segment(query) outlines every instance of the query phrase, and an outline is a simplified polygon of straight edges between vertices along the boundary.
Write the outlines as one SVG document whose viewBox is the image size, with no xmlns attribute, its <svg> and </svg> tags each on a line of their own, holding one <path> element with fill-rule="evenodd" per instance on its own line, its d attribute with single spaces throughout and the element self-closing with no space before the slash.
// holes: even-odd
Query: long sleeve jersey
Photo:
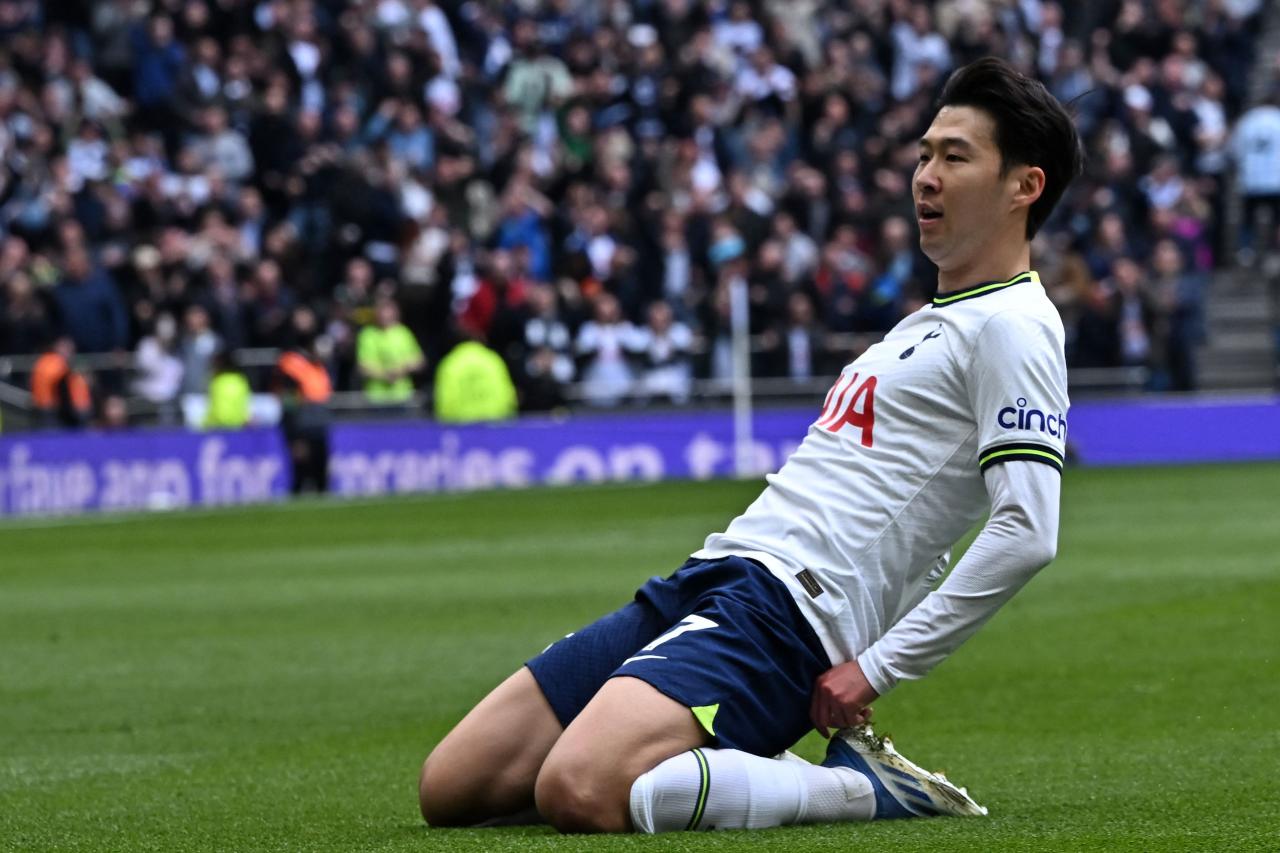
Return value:
<svg viewBox="0 0 1280 853">
<path fill-rule="evenodd" d="M 1033 270 L 1002 282 L 987 282 L 944 295 L 912 314 L 843 370 L 802 443 L 757 499 L 722 532 L 711 535 L 694 557 L 748 556 L 763 564 L 788 587 L 834 663 L 858 659 L 871 685 L 883 695 L 900 680 L 920 677 L 959 646 L 1054 555 L 1057 537 L 1059 482 L 1064 456 L 1068 412 L 1063 326 Z M 988 523 L 943 584 L 952 545 L 988 513 Z"/>
</svg>

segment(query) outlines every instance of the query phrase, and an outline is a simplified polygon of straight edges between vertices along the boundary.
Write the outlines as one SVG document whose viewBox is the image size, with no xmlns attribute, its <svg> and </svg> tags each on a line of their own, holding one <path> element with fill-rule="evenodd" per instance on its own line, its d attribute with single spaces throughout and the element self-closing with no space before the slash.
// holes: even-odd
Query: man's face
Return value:
<svg viewBox="0 0 1280 853">
<path fill-rule="evenodd" d="M 163 47 L 168 45 L 172 39 L 173 28 L 172 23 L 167 17 L 158 16 L 151 19 L 149 26 L 149 31 L 153 44 L 159 47 Z"/>
<path fill-rule="evenodd" d="M 68 278 L 77 281 L 83 281 L 88 278 L 91 268 L 89 257 L 83 250 L 76 250 L 68 253 L 65 264 L 65 271 Z"/>
<path fill-rule="evenodd" d="M 949 106 L 941 110 L 920 141 L 920 156 L 912 184 L 922 251 L 940 268 L 961 268 L 985 251 L 991 239 L 1009 227 L 1009 218 L 1015 215 L 1012 200 L 1017 188 L 1017 168 L 1001 176 L 1001 156 L 995 141 L 995 126 L 992 118 L 984 112 L 971 107 Z"/>
<path fill-rule="evenodd" d="M 389 328 L 397 324 L 399 320 L 399 314 L 398 309 L 394 302 L 388 301 L 379 302 L 376 307 L 375 316 L 377 324 L 383 329 Z"/>
</svg>

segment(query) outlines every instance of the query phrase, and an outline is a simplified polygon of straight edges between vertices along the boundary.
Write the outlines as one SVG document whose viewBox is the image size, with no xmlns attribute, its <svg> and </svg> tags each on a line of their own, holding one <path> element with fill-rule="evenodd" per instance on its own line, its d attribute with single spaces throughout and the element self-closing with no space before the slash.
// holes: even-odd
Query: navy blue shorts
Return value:
<svg viewBox="0 0 1280 853">
<path fill-rule="evenodd" d="M 568 726 L 610 677 L 629 676 L 643 680 L 692 711 L 717 745 L 770 757 L 791 746 L 812 728 L 809 718 L 810 699 L 816 679 L 831 666 L 820 641 L 796 605 L 788 589 L 760 565 L 738 556 L 715 560 L 689 560 L 667 579 L 652 578 L 638 590 L 633 602 L 557 642 L 527 664 L 562 725 Z"/>
</svg>

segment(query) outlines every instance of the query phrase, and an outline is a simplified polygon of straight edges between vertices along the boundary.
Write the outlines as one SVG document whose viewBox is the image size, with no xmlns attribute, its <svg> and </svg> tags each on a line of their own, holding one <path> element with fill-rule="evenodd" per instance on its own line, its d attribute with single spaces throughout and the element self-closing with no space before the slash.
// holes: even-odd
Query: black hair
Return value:
<svg viewBox="0 0 1280 853">
<path fill-rule="evenodd" d="M 1071 116 L 1060 102 L 1039 82 L 1021 73 L 1005 61 L 995 57 L 984 57 L 955 71 L 946 82 L 937 102 L 935 113 L 948 106 L 966 106 L 981 110 L 992 117 L 995 127 L 995 141 L 1002 157 L 1001 175 L 1014 165 L 1037 166 L 1045 172 L 1045 185 L 1039 198 L 1029 208 L 1026 227 L 1027 240 L 1032 239 L 1050 215 L 1068 185 L 1084 171 L 1084 155 L 1080 139 Z"/>
</svg>

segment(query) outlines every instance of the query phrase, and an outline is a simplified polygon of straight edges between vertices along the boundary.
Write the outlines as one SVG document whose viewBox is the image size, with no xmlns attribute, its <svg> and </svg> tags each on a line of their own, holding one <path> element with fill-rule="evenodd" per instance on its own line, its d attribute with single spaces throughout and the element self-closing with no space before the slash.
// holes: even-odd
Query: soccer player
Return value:
<svg viewBox="0 0 1280 853">
<path fill-rule="evenodd" d="M 986 58 L 956 71 L 944 87 L 935 117 L 921 140 L 913 187 L 922 250 L 938 267 L 938 296 L 844 369 L 803 442 L 754 503 L 667 579 L 650 579 L 627 606 L 549 647 L 490 693 L 446 736 L 424 763 L 420 786 L 421 812 L 432 825 L 472 825 L 538 815 L 562 831 L 646 831 L 747 827 L 920 815 L 985 813 L 962 790 L 910 763 L 862 730 L 873 702 L 903 680 L 920 678 L 958 647 L 1055 555 L 1067 409 L 1063 326 L 1030 265 L 1029 242 L 1082 167 L 1081 145 L 1068 113 L 1045 89 L 998 59 Z M 822 766 L 779 754 L 812 728 L 834 735 Z M 951 546 L 989 510 L 987 524 L 944 581 Z"/>
</svg>

